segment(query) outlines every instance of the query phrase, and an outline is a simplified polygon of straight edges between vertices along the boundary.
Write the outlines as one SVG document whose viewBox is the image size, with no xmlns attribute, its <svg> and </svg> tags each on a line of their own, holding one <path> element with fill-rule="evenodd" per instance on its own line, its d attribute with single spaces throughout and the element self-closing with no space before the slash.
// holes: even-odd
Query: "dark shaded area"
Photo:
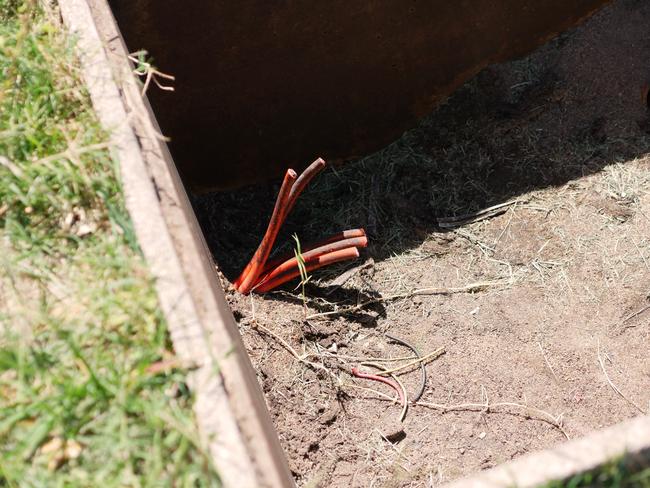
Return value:
<svg viewBox="0 0 650 488">
<path fill-rule="evenodd" d="M 448 94 L 488 65 L 521 56 L 590 15 L 610 0 L 472 0 L 427 2 L 390 0 L 351 2 L 341 0 L 322 2 L 303 0 L 288 2 L 250 1 L 201 1 L 186 5 L 170 0 L 110 0 L 111 5 L 131 51 L 148 49 L 158 69 L 176 76 L 174 94 L 150 91 L 150 98 L 164 133 L 171 137 L 170 148 L 186 184 L 196 191 L 230 188 L 263 181 L 282 174 L 287 166 L 301 169 L 319 155 L 332 162 L 363 156 L 388 144 L 437 106 Z"/>
<path fill-rule="evenodd" d="M 380 298 L 380 294 L 376 292 L 366 292 L 338 286 L 307 284 L 305 288 L 305 298 L 308 302 L 310 313 L 327 313 L 332 311 L 332 303 L 341 304 L 356 304 L 370 301 Z M 363 327 L 372 328 L 376 327 L 379 319 L 386 318 L 386 309 L 384 303 L 378 302 L 367 306 L 360 310 L 346 313 L 346 317 L 349 321 L 357 323 Z M 268 294 L 269 300 L 301 305 L 303 302 L 301 297 L 294 293 L 281 293 Z M 286 285 L 282 288 L 290 290 L 296 286 Z"/>
</svg>

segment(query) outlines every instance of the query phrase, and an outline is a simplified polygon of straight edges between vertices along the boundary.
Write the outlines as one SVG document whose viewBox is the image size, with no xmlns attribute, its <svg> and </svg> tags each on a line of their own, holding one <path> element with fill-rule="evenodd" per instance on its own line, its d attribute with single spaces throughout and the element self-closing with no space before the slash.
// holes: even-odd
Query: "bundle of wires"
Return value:
<svg viewBox="0 0 650 488">
<path fill-rule="evenodd" d="M 326 165 L 325 161 L 319 157 L 299 177 L 293 169 L 288 169 L 284 177 L 265 235 L 253 256 L 243 271 L 234 283 L 235 288 L 244 295 L 253 291 L 261 293 L 267 292 L 300 275 L 300 262 L 298 256 L 287 256 L 267 262 L 279 231 L 286 218 L 295 205 L 297 199 L 307 185 Z M 367 237 L 363 229 L 351 229 L 336 234 L 320 242 L 307 246 L 300 256 L 305 271 L 309 272 L 330 264 L 359 257 L 359 249 L 367 246 Z"/>
</svg>

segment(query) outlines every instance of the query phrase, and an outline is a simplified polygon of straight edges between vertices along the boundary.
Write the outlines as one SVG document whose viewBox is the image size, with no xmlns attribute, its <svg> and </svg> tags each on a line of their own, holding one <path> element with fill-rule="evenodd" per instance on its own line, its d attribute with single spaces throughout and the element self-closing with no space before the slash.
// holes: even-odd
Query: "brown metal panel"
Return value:
<svg viewBox="0 0 650 488">
<path fill-rule="evenodd" d="M 363 155 L 386 145 L 426 114 L 457 87 L 487 65 L 524 55 L 556 34 L 570 28 L 608 2 L 604 0 L 448 0 L 412 1 L 398 0 L 330 1 L 206 0 L 185 4 L 170 0 L 110 0 L 130 50 L 148 49 L 160 69 L 177 77 L 175 93 L 153 92 L 151 99 L 164 132 L 172 137 L 171 148 L 183 177 L 196 190 L 231 187 L 280 175 L 288 167 L 300 169 L 320 155 L 330 162 Z"/>
</svg>

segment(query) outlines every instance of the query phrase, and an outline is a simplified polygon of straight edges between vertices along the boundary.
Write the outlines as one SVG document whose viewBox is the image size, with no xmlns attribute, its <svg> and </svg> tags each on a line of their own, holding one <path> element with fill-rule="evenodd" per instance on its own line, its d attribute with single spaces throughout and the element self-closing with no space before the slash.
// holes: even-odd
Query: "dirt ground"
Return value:
<svg viewBox="0 0 650 488">
<path fill-rule="evenodd" d="M 644 84 L 650 80 L 650 3 L 640 0 L 619 0 L 573 32 L 567 33 L 523 60 L 489 68 L 455 94 L 445 105 L 390 147 L 363 160 L 325 171 L 302 197 L 278 242 L 290 247 L 294 231 L 304 243 L 345 228 L 365 227 L 371 243 L 358 262 L 314 273 L 303 297 L 294 284 L 272 294 L 243 297 L 230 290 L 228 294 L 296 481 L 302 486 L 433 486 L 543 448 L 635 416 L 650 409 L 650 124 Z M 244 265 L 264 231 L 278 184 L 199 198 L 194 203 L 226 285 Z M 399 405 L 360 386 L 393 396 L 390 387 L 350 376 L 350 368 L 366 357 L 409 357 L 410 350 L 387 339 L 385 331 L 413 343 L 423 355 L 444 346 L 444 354 L 426 364 L 428 378 L 421 404 L 410 405 L 399 441 L 389 442 L 385 437 L 398 430 Z M 475 222 L 445 220 L 504 203 L 500 214 Z M 419 387 L 420 369 L 410 368 L 401 377 L 411 398 Z M 336 278 L 348 269 L 355 269 L 344 283 Z M 423 288 L 434 288 L 434 294 L 413 294 Z"/>
</svg>

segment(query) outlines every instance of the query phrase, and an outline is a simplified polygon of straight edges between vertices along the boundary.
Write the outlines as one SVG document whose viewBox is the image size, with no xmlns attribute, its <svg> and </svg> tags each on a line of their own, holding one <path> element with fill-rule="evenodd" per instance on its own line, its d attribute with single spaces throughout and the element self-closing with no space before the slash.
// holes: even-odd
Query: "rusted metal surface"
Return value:
<svg viewBox="0 0 650 488">
<path fill-rule="evenodd" d="M 287 166 L 301 170 L 319 154 L 331 162 L 367 154 L 392 141 L 450 94 L 454 89 L 489 64 L 522 56 L 552 37 L 580 22 L 610 0 L 434 0 L 427 2 L 390 0 L 313 2 L 306 0 L 283 2 L 242 0 L 237 2 L 219 0 L 196 2 L 186 6 L 170 0 L 114 0 L 110 1 L 130 50 L 147 49 L 154 57 L 158 67 L 177 76 L 175 93 L 151 93 L 151 100 L 164 132 L 172 138 L 171 149 L 185 182 L 197 191 L 238 186 L 281 175 Z"/>
</svg>

